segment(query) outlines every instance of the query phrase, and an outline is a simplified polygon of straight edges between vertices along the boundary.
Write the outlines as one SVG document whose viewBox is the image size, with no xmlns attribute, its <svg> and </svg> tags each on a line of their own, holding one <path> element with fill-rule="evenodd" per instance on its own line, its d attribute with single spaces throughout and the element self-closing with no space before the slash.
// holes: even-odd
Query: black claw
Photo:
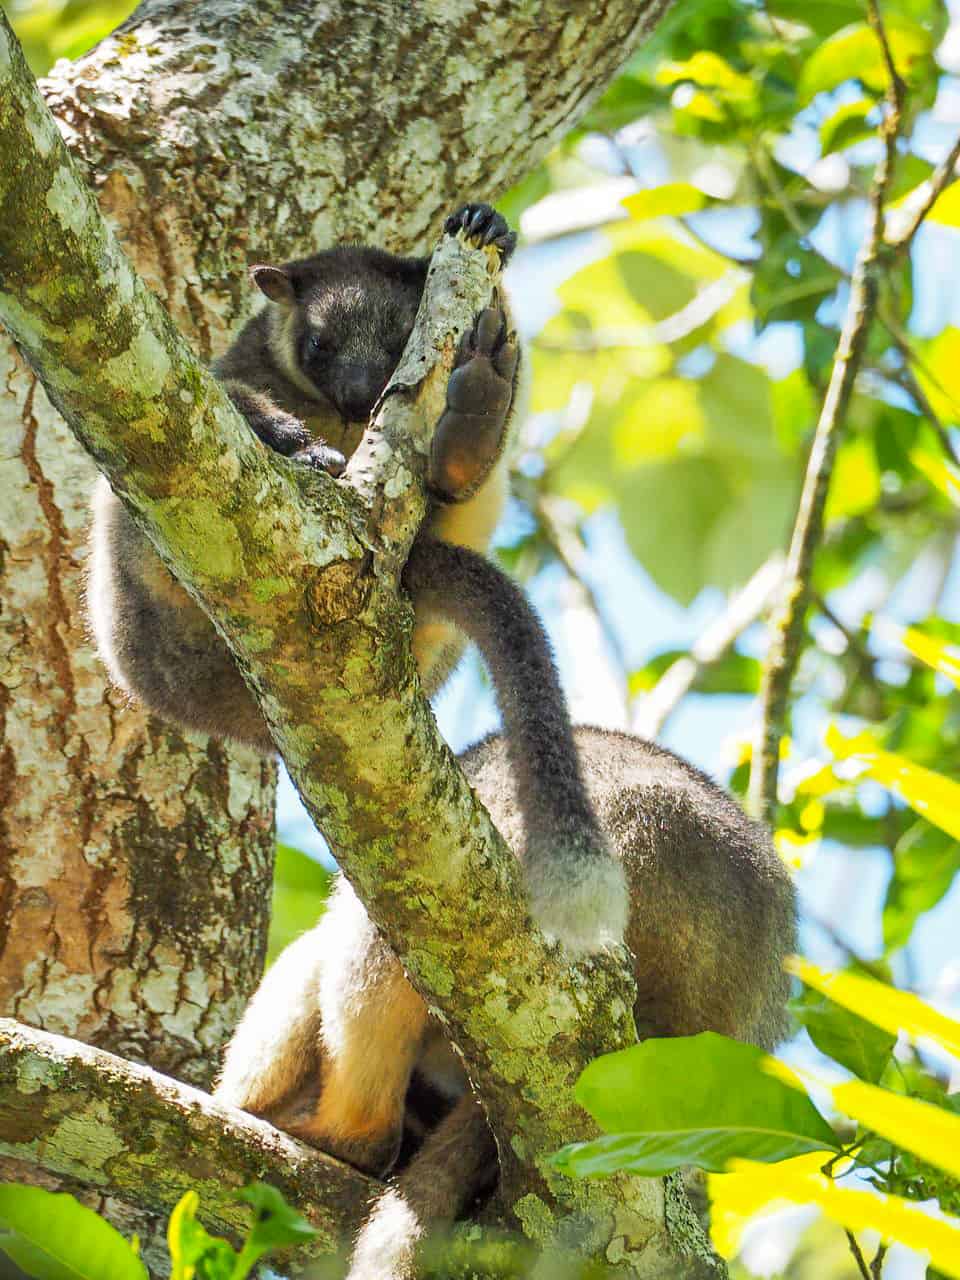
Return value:
<svg viewBox="0 0 960 1280">
<path fill-rule="evenodd" d="M 463 206 L 445 219 L 444 228 L 446 233 L 454 235 L 463 230 L 470 239 L 477 241 L 480 246 L 495 245 L 499 250 L 504 261 L 508 259 L 516 244 L 516 234 L 510 230 L 506 220 L 490 205 L 483 203 L 472 203 Z"/>
</svg>

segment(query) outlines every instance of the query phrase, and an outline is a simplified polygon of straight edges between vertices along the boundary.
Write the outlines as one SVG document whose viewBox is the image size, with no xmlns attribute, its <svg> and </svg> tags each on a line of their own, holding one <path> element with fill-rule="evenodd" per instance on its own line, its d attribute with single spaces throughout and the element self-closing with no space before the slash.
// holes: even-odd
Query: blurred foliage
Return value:
<svg viewBox="0 0 960 1280">
<path fill-rule="evenodd" d="M 112 31 L 132 13 L 137 3 L 127 0 L 4 0 L 3 8 L 19 38 L 31 70 L 38 76 L 45 74 L 58 58 L 75 59 L 87 51 Z"/>
<path fill-rule="evenodd" d="M 282 844 L 277 844 L 267 960 L 269 966 L 287 945 L 316 924 L 322 913 L 334 876 L 310 856 L 295 848 Z"/>
</svg>

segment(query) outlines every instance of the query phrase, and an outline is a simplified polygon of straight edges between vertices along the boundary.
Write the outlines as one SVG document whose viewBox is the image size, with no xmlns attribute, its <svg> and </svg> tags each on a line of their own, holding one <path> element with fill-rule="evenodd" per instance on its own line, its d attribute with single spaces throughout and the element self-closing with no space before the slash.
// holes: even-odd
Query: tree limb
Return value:
<svg viewBox="0 0 960 1280">
<path fill-rule="evenodd" d="M 613 958 L 597 957 L 574 968 L 546 944 L 527 919 L 516 863 L 461 775 L 421 695 L 408 646 L 409 613 L 397 599 L 397 577 L 423 513 L 422 456 L 441 405 L 457 339 L 490 296 L 489 255 L 447 238 L 435 255 L 417 327 L 375 423 L 348 468 L 346 485 L 324 476 L 301 477 L 297 468 L 267 454 L 178 336 L 162 309 L 124 259 L 83 186 L 5 23 L 0 30 L 0 149 L 14 160 L 0 175 L 0 315 L 74 431 L 178 577 L 207 610 L 244 670 L 304 801 L 369 910 L 466 1056 L 496 1128 L 508 1134 L 502 1167 L 508 1203 L 531 1237 L 547 1246 L 571 1213 L 596 1225 L 574 1248 L 593 1256 L 605 1253 L 613 1229 L 623 1236 L 623 1257 L 640 1275 L 683 1274 L 667 1226 L 662 1185 L 639 1178 L 577 1183 L 563 1179 L 543 1159 L 561 1143 L 596 1132 L 573 1100 L 572 1083 L 588 1059 L 634 1041 L 630 976 Z"/>
<path fill-rule="evenodd" d="M 764 666 L 760 698 L 760 718 L 752 758 L 748 802 L 754 816 L 770 822 L 776 808 L 780 748 L 792 680 L 800 656 L 815 553 L 823 532 L 823 515 L 838 442 L 876 308 L 884 225 L 883 205 L 893 172 L 900 121 L 900 85 L 895 77 L 888 90 L 888 112 L 882 127 L 884 152 L 873 181 L 870 202 L 870 224 L 854 266 L 847 309 L 830 378 L 811 449 L 787 561 L 784 588 Z M 882 25 L 871 3 L 874 28 L 884 44 Z"/>
<path fill-rule="evenodd" d="M 729 602 L 726 609 L 698 636 L 689 653 L 677 659 L 663 674 L 652 689 L 640 699 L 633 716 L 632 731 L 652 740 L 659 736 L 670 717 L 704 670 L 720 660 L 741 634 L 764 613 L 781 585 L 784 569 L 783 556 L 775 552 L 755 573 L 750 580 Z"/>
<path fill-rule="evenodd" d="M 94 1185 L 104 1195 L 116 1195 L 147 1210 L 168 1214 L 186 1190 L 198 1191 L 204 1220 L 211 1229 L 236 1241 L 249 1223 L 249 1210 L 235 1199 L 235 1192 L 254 1180 L 267 1180 L 300 1209 L 319 1233 L 316 1239 L 284 1260 L 284 1269 L 297 1273 L 310 1258 L 341 1251 L 360 1225 L 368 1202 L 381 1184 L 242 1111 L 215 1102 L 208 1094 L 101 1050 L 0 1017 L 0 1154 Z"/>
</svg>

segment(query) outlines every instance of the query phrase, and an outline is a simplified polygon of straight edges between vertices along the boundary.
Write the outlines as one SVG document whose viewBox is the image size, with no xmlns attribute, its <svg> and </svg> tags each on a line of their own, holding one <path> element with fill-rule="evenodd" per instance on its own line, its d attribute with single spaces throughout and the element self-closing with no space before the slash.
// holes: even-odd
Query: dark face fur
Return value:
<svg viewBox="0 0 960 1280">
<path fill-rule="evenodd" d="M 291 312 L 290 334 L 296 366 L 324 400 L 329 401 L 346 424 L 366 422 L 379 396 L 396 367 L 410 333 L 423 290 L 427 264 L 424 260 L 399 258 L 382 251 L 362 248 L 337 248 L 280 268 L 254 268 L 254 280 L 270 299 Z"/>
</svg>

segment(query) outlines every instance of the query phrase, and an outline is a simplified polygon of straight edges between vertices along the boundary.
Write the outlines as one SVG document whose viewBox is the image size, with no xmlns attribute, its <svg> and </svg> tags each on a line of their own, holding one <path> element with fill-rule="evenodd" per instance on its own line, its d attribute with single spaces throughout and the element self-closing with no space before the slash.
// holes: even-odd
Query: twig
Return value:
<svg viewBox="0 0 960 1280">
<path fill-rule="evenodd" d="M 850 1250 L 861 1274 L 864 1280 L 873 1280 L 855 1236 L 848 1228 L 845 1232 Z"/>
<path fill-rule="evenodd" d="M 873 1280 L 881 1280 L 883 1272 L 884 1261 L 888 1248 L 887 1244 L 881 1241 L 870 1267 L 870 1270 Z"/>
<path fill-rule="evenodd" d="M 587 569 L 588 557 L 579 533 L 573 522 L 564 515 L 562 500 L 542 494 L 536 501 L 536 513 L 544 536 L 551 550 L 560 562 L 590 611 L 598 621 L 621 673 L 626 673 L 627 661 L 619 636 L 609 619 L 589 581 Z"/>
<path fill-rule="evenodd" d="M 947 431 L 915 375 L 909 362 L 888 377 L 911 396 L 922 416 L 926 417 L 938 438 L 945 453 L 956 465 L 960 466 L 960 456 L 954 446 Z"/>
<path fill-rule="evenodd" d="M 878 271 L 883 240 L 883 207 L 894 169 L 900 112 L 897 84 L 892 80 L 888 90 L 888 111 L 881 128 L 885 148 L 872 185 L 870 226 L 854 265 L 849 300 L 832 372 L 812 445 L 787 562 L 786 582 L 765 665 L 760 698 L 761 713 L 751 768 L 749 804 L 754 815 L 769 821 L 777 803 L 780 742 L 783 732 L 790 689 L 801 650 L 815 551 L 822 537 L 824 509 L 838 441 L 876 308 Z M 881 23 L 877 30 L 882 43 L 886 41 Z"/>
<path fill-rule="evenodd" d="M 956 164 L 960 158 L 960 137 L 959 135 L 947 155 L 928 180 L 928 190 L 922 203 L 915 211 L 904 231 L 890 243 L 890 247 L 900 254 L 908 249 L 920 227 L 935 203 L 953 177 Z"/>
<path fill-rule="evenodd" d="M 905 98 L 905 85 L 896 67 L 877 0 L 867 0 L 867 15 L 869 24 L 878 38 L 887 73 L 887 83 L 886 100 L 891 113 L 897 117 L 897 130 L 899 130 L 899 119 L 903 110 Z"/>
<path fill-rule="evenodd" d="M 784 558 L 779 552 L 771 556 L 756 572 L 743 589 L 732 598 L 726 609 L 697 639 L 689 653 L 671 664 L 653 688 L 641 699 L 633 717 L 632 730 L 642 736 L 653 739 L 659 735 L 667 721 L 690 690 L 703 670 L 718 661 L 748 627 L 762 615 L 774 598 L 783 580 Z"/>
</svg>

